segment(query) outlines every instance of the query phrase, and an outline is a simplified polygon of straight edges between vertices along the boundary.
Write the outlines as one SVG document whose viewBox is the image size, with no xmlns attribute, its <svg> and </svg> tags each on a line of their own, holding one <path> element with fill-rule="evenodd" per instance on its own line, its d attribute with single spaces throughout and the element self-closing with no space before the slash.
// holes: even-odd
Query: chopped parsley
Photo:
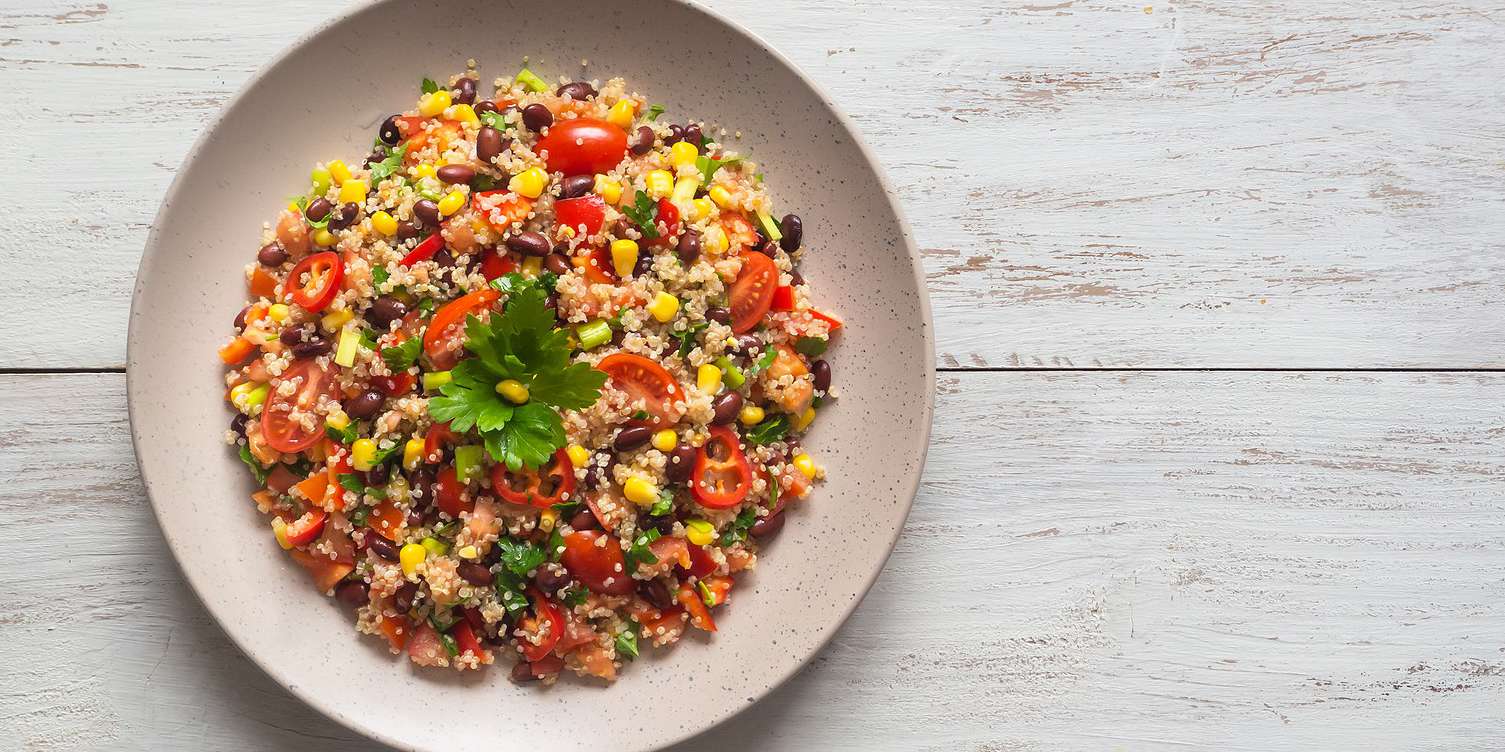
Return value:
<svg viewBox="0 0 1505 752">
<path fill-rule="evenodd" d="M 446 633 L 440 633 L 439 637 L 446 651 L 450 657 L 456 657 L 459 653 L 459 648 L 454 638 L 450 635 Z"/>
<path fill-rule="evenodd" d="M 418 310 L 421 316 L 426 317 L 434 313 L 437 305 L 436 301 L 431 298 L 426 298 L 421 300 L 418 306 Z"/>
<path fill-rule="evenodd" d="M 750 505 L 741 511 L 733 521 L 723 532 L 718 541 L 719 546 L 726 547 L 744 541 L 750 529 L 757 521 L 756 505 Z"/>
<path fill-rule="evenodd" d="M 773 362 L 777 355 L 777 349 L 770 345 L 767 345 L 763 355 L 756 361 L 748 366 L 744 375 L 746 378 L 750 378 L 769 367 Z"/>
<path fill-rule="evenodd" d="M 342 429 L 326 424 L 326 435 L 331 439 L 341 444 L 348 445 L 352 443 L 357 439 L 358 435 L 355 429 L 351 424 Z"/>
<path fill-rule="evenodd" d="M 616 651 L 618 655 L 630 658 L 635 658 L 639 656 L 639 652 L 636 633 L 637 625 L 630 621 L 628 628 L 616 635 L 615 642 Z"/>
<path fill-rule="evenodd" d="M 662 536 L 656 528 L 641 532 L 634 538 L 625 556 L 625 568 L 627 573 L 632 573 L 641 565 L 650 565 L 658 563 L 658 559 L 649 548 L 649 544 Z"/>
<path fill-rule="evenodd" d="M 709 186 L 714 175 L 721 167 L 742 161 L 741 157 L 731 157 L 723 159 L 718 159 L 703 155 L 696 158 L 695 163 L 696 168 L 701 172 L 703 178 L 702 185 Z"/>
<path fill-rule="evenodd" d="M 708 322 L 700 322 L 690 327 L 682 332 L 671 332 L 671 335 L 679 339 L 680 343 L 677 351 L 680 358 L 685 358 L 694 348 L 696 344 L 696 338 L 699 333 L 708 327 Z"/>
<path fill-rule="evenodd" d="M 643 234 L 645 238 L 654 239 L 660 237 L 656 224 L 658 209 L 657 203 L 647 193 L 639 191 L 635 195 L 631 204 L 622 205 L 621 210 L 639 229 Z"/>
<path fill-rule="evenodd" d="M 483 125 L 491 127 L 497 130 L 505 130 L 510 127 L 505 121 L 501 112 L 493 111 L 478 113 L 478 118 Z"/>
<path fill-rule="evenodd" d="M 263 486 L 270 471 L 263 467 L 252 455 L 247 444 L 240 444 L 239 449 L 239 457 L 252 471 L 258 484 Z"/>
<path fill-rule="evenodd" d="M 794 345 L 797 352 L 810 357 L 817 357 L 823 354 L 827 348 L 828 344 L 827 340 L 823 338 L 805 336 L 797 339 Z"/>
<path fill-rule="evenodd" d="M 440 89 L 439 85 L 430 78 L 424 77 L 421 82 L 421 90 L 423 94 L 430 94 L 439 91 Z"/>
<path fill-rule="evenodd" d="M 789 429 L 789 421 L 787 416 L 782 414 L 765 420 L 748 430 L 744 437 L 748 443 L 756 445 L 765 445 L 783 439 Z"/>
<path fill-rule="evenodd" d="M 388 281 L 390 275 L 385 266 L 372 266 L 371 273 L 374 284 L 378 286 L 383 285 Z"/>
<path fill-rule="evenodd" d="M 573 585 L 566 589 L 563 599 L 565 603 L 573 608 L 584 605 L 588 598 L 589 592 L 585 588 Z"/>
<path fill-rule="evenodd" d="M 667 487 L 661 490 L 658 498 L 650 509 L 648 515 L 652 517 L 661 517 L 670 513 L 673 509 L 674 495 L 672 489 Z"/>
<path fill-rule="evenodd" d="M 461 520 L 451 520 L 435 528 L 435 534 L 442 537 L 452 537 L 457 534 L 462 524 Z"/>
<path fill-rule="evenodd" d="M 548 558 L 546 552 L 536 544 L 503 537 L 496 542 L 501 552 L 501 562 L 508 571 L 519 577 L 525 577 L 532 571 L 543 564 Z"/>
<path fill-rule="evenodd" d="M 355 473 L 342 473 L 336 476 L 336 480 L 343 489 L 358 494 L 364 494 L 366 486 Z"/>
<path fill-rule="evenodd" d="M 370 165 L 369 184 L 373 190 L 383 180 L 396 173 L 401 169 L 407 146 L 405 142 L 395 147 L 382 147 L 387 149 L 385 159 Z"/>
<path fill-rule="evenodd" d="M 395 346 L 383 348 L 381 354 L 388 367 L 395 372 L 403 371 L 411 367 L 416 361 L 422 349 L 422 340 L 416 336 L 410 338 Z"/>
<path fill-rule="evenodd" d="M 658 104 L 654 104 L 649 107 L 645 120 L 654 121 L 666 110 L 664 106 Z"/>
<path fill-rule="evenodd" d="M 473 193 L 487 192 L 495 189 L 501 184 L 499 180 L 489 175 L 483 174 L 478 174 L 470 181 L 469 185 Z"/>
<path fill-rule="evenodd" d="M 467 316 L 465 348 L 476 356 L 462 361 L 452 369 L 452 380 L 429 403 L 429 411 L 435 421 L 448 422 L 457 433 L 477 429 L 490 456 L 514 472 L 543 465 L 567 441 L 558 409 L 581 410 L 596 402 L 607 375 L 586 363 L 570 363 L 569 333 L 554 327 L 555 313 L 545 305 L 546 294 L 540 286 L 528 286 L 509 295 L 503 314 L 484 322 L 474 316 Z M 529 401 L 516 406 L 496 392 L 496 383 L 513 378 L 529 388 Z"/>
<path fill-rule="evenodd" d="M 348 517 L 352 525 L 359 526 L 365 525 L 367 521 L 369 510 L 363 506 L 357 506 L 349 513 Z"/>
<path fill-rule="evenodd" d="M 518 577 L 506 570 L 495 573 L 494 582 L 494 587 L 502 604 L 511 615 L 527 610 L 529 603 L 523 594 L 524 588 Z"/>
</svg>

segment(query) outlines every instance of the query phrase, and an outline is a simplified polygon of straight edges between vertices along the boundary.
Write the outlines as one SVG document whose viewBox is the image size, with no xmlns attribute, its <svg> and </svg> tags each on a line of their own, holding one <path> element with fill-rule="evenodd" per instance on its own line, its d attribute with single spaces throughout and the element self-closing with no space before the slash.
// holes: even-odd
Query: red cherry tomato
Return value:
<svg viewBox="0 0 1505 752">
<path fill-rule="evenodd" d="M 495 249 L 490 249 L 484 253 L 481 259 L 480 268 L 481 273 L 489 282 L 517 269 L 517 263 L 510 257 Z"/>
<path fill-rule="evenodd" d="M 321 311 L 329 305 L 340 290 L 344 275 L 343 264 L 338 253 L 327 251 L 307 256 L 293 268 L 285 282 L 283 292 L 288 299 L 311 312 Z"/>
<path fill-rule="evenodd" d="M 563 538 L 564 549 L 560 560 L 570 574 L 593 591 L 606 595 L 628 595 L 635 591 L 635 582 L 627 571 L 619 540 L 616 536 L 594 530 L 573 532 Z M 597 545 L 597 540 L 604 536 L 606 540 L 603 545 Z"/>
<path fill-rule="evenodd" d="M 575 483 L 574 469 L 566 451 L 560 448 L 555 454 L 551 463 L 539 469 L 526 469 L 515 473 L 508 470 L 504 464 L 498 463 L 491 468 L 492 487 L 502 499 L 509 503 L 546 509 L 555 504 L 563 502 L 574 491 Z"/>
<path fill-rule="evenodd" d="M 294 547 L 301 547 L 310 544 L 322 534 L 329 514 L 324 509 L 315 507 L 305 513 L 295 521 L 287 523 L 284 529 L 284 537 L 287 543 Z"/>
<path fill-rule="evenodd" d="M 470 293 L 454 300 L 437 310 L 424 335 L 423 349 L 436 369 L 447 370 L 458 361 L 458 354 L 464 339 L 464 326 L 467 315 L 477 313 L 485 309 L 500 298 L 500 291 L 487 287 Z"/>
<path fill-rule="evenodd" d="M 697 592 L 695 588 L 688 583 L 682 583 L 679 587 L 677 593 L 677 600 L 690 616 L 690 622 L 694 626 L 708 632 L 713 632 L 717 631 L 716 625 L 705 603 Z"/>
<path fill-rule="evenodd" d="M 676 241 L 682 230 L 679 209 L 666 198 L 660 198 L 657 204 L 657 216 L 654 224 L 659 233 L 658 237 L 648 241 L 649 246 L 664 246 Z"/>
<path fill-rule="evenodd" d="M 402 395 L 412 390 L 416 383 L 416 378 L 411 373 L 404 372 L 391 376 L 372 376 L 371 385 L 388 397 L 394 397 Z"/>
<path fill-rule="evenodd" d="M 750 253 L 743 256 L 743 265 L 729 292 L 730 311 L 733 332 L 737 334 L 744 333 L 754 328 L 768 312 L 778 285 L 778 270 L 771 259 L 760 253 Z"/>
<path fill-rule="evenodd" d="M 293 365 L 271 381 L 269 393 L 262 415 L 262 433 L 269 446 L 282 453 L 298 453 L 312 446 L 325 436 L 322 419 L 315 419 L 315 427 L 307 429 L 302 422 L 288 419 L 290 411 L 295 409 L 302 413 L 311 412 L 322 397 L 332 393 L 332 374 L 326 369 L 320 368 L 313 359 L 295 360 Z M 300 384 L 291 395 L 282 396 L 279 387 L 283 382 L 298 379 Z"/>
<path fill-rule="evenodd" d="M 754 226 L 743 214 L 736 212 L 728 212 L 722 214 L 718 220 L 729 241 L 728 255 L 740 255 L 758 245 L 760 241 L 760 237 Z"/>
<path fill-rule="evenodd" d="M 736 506 L 744 500 L 751 489 L 753 477 L 750 467 L 740 447 L 740 440 L 736 433 L 726 426 L 713 426 L 705 443 L 698 451 L 691 478 L 691 493 L 702 506 L 713 509 L 724 509 Z"/>
<path fill-rule="evenodd" d="M 451 630 L 450 635 L 455 641 L 460 654 L 469 652 L 481 659 L 486 653 L 476 636 L 471 625 L 465 621 L 459 621 Z"/>
<path fill-rule="evenodd" d="M 771 299 L 770 310 L 780 312 L 787 312 L 795 310 L 795 298 L 792 286 L 778 286 Z"/>
<path fill-rule="evenodd" d="M 455 444 L 461 436 L 451 430 L 448 423 L 434 423 L 428 430 L 425 436 L 424 455 L 426 461 L 431 457 L 435 463 L 445 447 Z"/>
<path fill-rule="evenodd" d="M 598 195 L 591 194 L 583 196 L 556 201 L 554 205 L 557 226 L 572 228 L 577 234 L 594 235 L 599 232 L 604 222 L 606 206 L 605 201 Z"/>
<path fill-rule="evenodd" d="M 531 632 L 547 627 L 547 634 L 538 645 L 526 640 L 519 640 L 525 659 L 530 662 L 538 662 L 549 656 L 563 633 L 565 624 L 562 616 L 554 605 L 535 589 L 529 588 L 528 594 L 535 610 L 535 616 L 523 618 L 521 627 L 526 631 Z"/>
<path fill-rule="evenodd" d="M 595 249 L 589 253 L 573 256 L 572 262 L 589 284 L 616 284 L 619 280 L 615 272 L 612 258 L 608 249 L 603 246 Z"/>
<path fill-rule="evenodd" d="M 547 152 L 546 164 L 550 172 L 560 172 L 567 176 L 609 172 L 625 157 L 627 150 L 627 135 L 622 129 L 602 120 L 590 118 L 578 118 L 557 122 L 549 128 L 549 134 L 537 142 L 534 152 Z"/>
<path fill-rule="evenodd" d="M 409 266 L 431 258 L 444 247 L 444 239 L 441 233 L 436 231 L 424 239 L 411 251 L 401 259 L 400 264 L 404 266 Z"/>
<path fill-rule="evenodd" d="M 617 353 L 604 358 L 596 368 L 608 375 L 607 385 L 625 393 L 633 401 L 642 400 L 644 409 L 654 418 L 654 425 L 662 427 L 676 423 L 684 412 L 684 392 L 672 375 L 652 360 L 631 353 Z"/>
<path fill-rule="evenodd" d="M 458 518 L 462 512 L 471 512 L 474 508 L 474 500 L 467 498 L 463 495 L 465 486 L 459 482 L 455 468 L 450 465 L 437 472 L 434 494 L 434 500 L 438 507 L 452 518 Z"/>
</svg>

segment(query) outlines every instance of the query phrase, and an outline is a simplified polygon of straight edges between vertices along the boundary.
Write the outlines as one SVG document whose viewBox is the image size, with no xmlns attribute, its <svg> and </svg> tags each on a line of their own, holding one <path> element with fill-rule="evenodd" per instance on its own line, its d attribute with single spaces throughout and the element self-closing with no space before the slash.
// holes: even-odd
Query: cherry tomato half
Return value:
<svg viewBox="0 0 1505 752">
<path fill-rule="evenodd" d="M 494 464 L 491 471 L 492 485 L 497 494 L 508 503 L 546 509 L 555 504 L 563 502 L 574 491 L 575 483 L 574 469 L 566 451 L 561 449 L 555 452 L 552 463 L 537 469 L 525 469 L 516 473 L 509 471 L 503 463 Z"/>
<path fill-rule="evenodd" d="M 705 443 L 698 451 L 691 479 L 691 493 L 702 506 L 713 509 L 724 509 L 734 507 L 743 501 L 751 489 L 753 477 L 750 467 L 740 447 L 740 439 L 734 431 L 726 426 L 714 426 L 709 429 L 710 434 Z"/>
<path fill-rule="evenodd" d="M 482 311 L 500 298 L 500 291 L 487 287 L 467 294 L 450 302 L 438 309 L 424 334 L 423 349 L 437 370 L 448 370 L 458 361 L 459 351 L 464 341 L 464 326 L 467 315 Z"/>
<path fill-rule="evenodd" d="M 760 253 L 743 254 L 743 265 L 729 292 L 729 299 L 733 333 L 741 334 L 751 330 L 759 323 L 770 309 L 778 282 L 778 270 L 771 259 Z"/>
<path fill-rule="evenodd" d="M 331 251 L 326 251 L 307 256 L 293 268 L 284 283 L 283 294 L 291 301 L 311 312 L 321 311 L 329 305 L 341 288 L 344 272 L 339 254 Z"/>
<path fill-rule="evenodd" d="M 608 376 L 607 385 L 625 393 L 631 401 L 643 401 L 643 407 L 654 419 L 654 425 L 661 427 L 676 423 L 684 412 L 684 392 L 672 375 L 652 360 L 630 353 L 616 353 L 603 359 L 596 367 Z"/>
<path fill-rule="evenodd" d="M 465 489 L 464 485 L 459 482 L 455 467 L 447 466 L 437 473 L 434 488 L 434 500 L 439 509 L 447 514 L 452 518 L 459 518 L 462 512 L 470 512 L 474 510 L 474 500 L 465 497 L 463 493 Z"/>
<path fill-rule="evenodd" d="M 574 531 L 563 538 L 564 550 L 560 561 L 572 576 L 593 591 L 606 595 L 627 595 L 634 592 L 636 583 L 627 571 L 619 539 L 615 536 L 601 531 Z M 603 545 L 597 545 L 597 540 L 603 536 L 607 539 Z"/>
<path fill-rule="evenodd" d="M 627 135 L 622 129 L 602 120 L 590 118 L 577 118 L 554 123 L 549 129 L 549 133 L 535 145 L 534 152 L 547 152 L 546 164 L 550 172 L 560 172 L 567 176 L 609 172 L 625 157 L 627 150 Z"/>
<path fill-rule="evenodd" d="M 333 384 L 331 371 L 319 367 L 314 359 L 301 359 L 271 381 L 269 393 L 262 417 L 262 434 L 269 446 L 282 453 L 298 453 L 312 446 L 325 436 L 322 419 L 315 420 L 315 428 L 308 428 L 300 421 L 290 420 L 290 411 L 311 412 L 322 397 L 331 394 Z M 278 388 L 283 382 L 298 379 L 300 384 L 292 394 L 283 396 Z"/>
<path fill-rule="evenodd" d="M 571 228 L 574 232 L 588 236 L 599 232 L 604 222 L 606 205 L 601 196 L 593 194 L 555 201 L 556 226 Z"/>
</svg>

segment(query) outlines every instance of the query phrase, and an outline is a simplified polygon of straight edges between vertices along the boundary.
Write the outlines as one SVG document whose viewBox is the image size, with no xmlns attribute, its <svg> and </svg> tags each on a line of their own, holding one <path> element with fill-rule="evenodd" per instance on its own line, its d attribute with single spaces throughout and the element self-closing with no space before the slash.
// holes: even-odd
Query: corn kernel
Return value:
<svg viewBox="0 0 1505 752">
<path fill-rule="evenodd" d="M 351 458 L 354 469 L 363 472 L 371 470 L 374 466 L 377 447 L 374 441 L 368 438 L 361 438 L 354 441 L 351 447 Z"/>
<path fill-rule="evenodd" d="M 426 178 L 435 177 L 437 172 L 437 166 L 431 163 L 424 162 L 414 165 L 410 170 L 410 174 L 415 179 L 420 180 Z"/>
<path fill-rule="evenodd" d="M 621 99 L 610 108 L 606 117 L 607 121 L 625 130 L 629 128 L 633 120 L 636 109 L 636 103 L 629 99 Z"/>
<path fill-rule="evenodd" d="M 702 519 L 692 519 L 685 522 L 686 536 L 691 544 L 699 546 L 710 545 L 715 539 L 715 528 L 710 522 Z"/>
<path fill-rule="evenodd" d="M 539 277 L 543 270 L 543 259 L 539 257 L 530 256 L 523 259 L 520 264 L 519 270 L 525 277 L 534 278 Z"/>
<path fill-rule="evenodd" d="M 622 188 L 621 184 L 615 181 L 609 179 L 604 175 L 597 173 L 593 190 L 598 195 L 607 203 L 611 205 L 615 205 L 621 200 Z"/>
<path fill-rule="evenodd" d="M 311 239 L 317 246 L 326 247 L 336 244 L 337 240 L 333 234 L 326 228 L 318 228 L 312 235 Z"/>
<path fill-rule="evenodd" d="M 749 427 L 756 425 L 762 422 L 766 415 L 764 410 L 757 405 L 747 404 L 742 407 L 739 413 L 739 419 L 742 424 Z"/>
<path fill-rule="evenodd" d="M 419 99 L 418 112 L 424 117 L 434 117 L 439 115 L 451 105 L 451 96 L 447 90 L 442 89 L 424 95 Z"/>
<path fill-rule="evenodd" d="M 655 199 L 663 198 L 669 195 L 673 190 L 674 176 L 666 170 L 658 169 L 649 172 L 645 179 L 646 188 L 649 195 Z"/>
<path fill-rule="evenodd" d="M 341 185 L 351 177 L 351 172 L 346 164 L 339 160 L 334 160 L 326 164 L 326 170 L 335 185 Z"/>
<path fill-rule="evenodd" d="M 669 452 L 674 450 L 678 443 L 678 438 L 676 433 L 670 429 L 663 429 L 654 434 L 651 441 L 653 447 L 663 452 Z"/>
<path fill-rule="evenodd" d="M 332 176 L 328 168 L 316 168 L 311 171 L 312 192 L 315 197 L 321 196 L 328 191 L 332 181 Z"/>
<path fill-rule="evenodd" d="M 689 166 L 694 164 L 696 159 L 699 155 L 699 150 L 695 145 L 686 141 L 681 141 L 674 143 L 670 150 L 670 158 L 671 164 L 677 167 Z"/>
<path fill-rule="evenodd" d="M 722 384 L 722 371 L 711 363 L 701 364 L 697 370 L 697 387 L 706 394 L 714 394 L 718 392 Z"/>
<path fill-rule="evenodd" d="M 409 543 L 400 548 L 399 557 L 403 573 L 408 576 L 412 576 L 416 571 L 417 567 L 427 558 L 428 551 L 424 546 L 417 543 Z"/>
<path fill-rule="evenodd" d="M 536 198 L 542 194 L 547 186 L 548 180 L 547 173 L 537 167 L 532 167 L 512 177 L 508 185 L 508 189 L 528 198 Z"/>
<path fill-rule="evenodd" d="M 338 330 L 354 318 L 354 313 L 348 309 L 340 309 L 329 312 L 321 318 L 321 324 L 326 331 L 334 332 Z"/>
<path fill-rule="evenodd" d="M 343 410 L 337 408 L 326 417 L 326 426 L 330 427 L 338 431 L 342 431 L 349 426 L 350 418 Z"/>
<path fill-rule="evenodd" d="M 798 416 L 795 420 L 793 426 L 796 431 L 804 431 L 813 421 L 816 415 L 816 410 L 812 407 L 807 407 L 805 411 Z"/>
<path fill-rule="evenodd" d="M 445 110 L 444 116 L 449 119 L 473 125 L 480 125 L 479 117 L 470 104 L 459 103 L 451 106 Z"/>
<path fill-rule="evenodd" d="M 812 458 L 806 453 L 799 453 L 792 458 L 793 465 L 808 479 L 814 479 L 816 472 L 816 467 Z"/>
<path fill-rule="evenodd" d="M 570 444 L 566 451 L 571 463 L 574 468 L 580 468 L 585 466 L 589 460 L 590 456 L 589 451 L 579 444 Z"/>
<path fill-rule="evenodd" d="M 629 500 L 642 507 L 650 506 L 658 500 L 659 490 L 654 483 L 640 476 L 631 476 L 623 486 L 623 495 Z"/>
<path fill-rule="evenodd" d="M 670 197 L 672 202 L 683 207 L 691 207 L 696 193 L 700 185 L 700 179 L 698 175 L 687 175 L 677 179 Z"/>
<path fill-rule="evenodd" d="M 530 395 L 528 387 L 517 380 L 511 379 L 506 379 L 497 383 L 494 390 L 509 401 L 515 404 L 525 404 L 529 399 Z"/>
<path fill-rule="evenodd" d="M 734 204 L 733 199 L 729 191 L 723 185 L 714 185 L 708 191 L 708 196 L 716 205 L 724 209 L 729 209 L 734 208 Z"/>
<path fill-rule="evenodd" d="M 279 517 L 274 517 L 271 521 L 271 526 L 276 540 L 280 547 L 286 550 L 290 550 L 294 547 L 288 539 L 286 530 L 287 526 L 285 521 Z"/>
<path fill-rule="evenodd" d="M 287 206 L 288 211 L 296 213 L 300 213 L 301 211 L 296 201 L 290 201 Z"/>
<path fill-rule="evenodd" d="M 458 549 L 457 553 L 460 558 L 467 559 L 475 559 L 479 557 L 479 550 L 473 545 L 466 545 Z"/>
<path fill-rule="evenodd" d="M 466 195 L 463 191 L 455 190 L 446 195 L 443 199 L 438 202 L 438 209 L 441 215 L 448 216 L 453 214 L 463 207 L 466 201 Z"/>
<path fill-rule="evenodd" d="M 284 323 L 290 314 L 290 310 L 287 305 L 280 303 L 275 303 L 268 307 L 267 316 L 276 323 Z"/>
<path fill-rule="evenodd" d="M 340 187 L 339 196 L 340 203 L 355 203 L 359 204 L 364 203 L 368 192 L 368 185 L 366 180 L 351 179 L 344 182 Z"/>
<path fill-rule="evenodd" d="M 391 214 L 385 211 L 378 211 L 372 215 L 371 219 L 373 228 L 380 234 L 390 236 L 395 235 L 398 229 L 398 222 Z"/>
<path fill-rule="evenodd" d="M 697 221 L 705 219 L 709 217 L 714 209 L 714 205 L 709 198 L 701 197 L 692 200 L 690 204 L 690 213 L 693 220 Z"/>
<path fill-rule="evenodd" d="M 610 250 L 614 268 L 619 278 L 626 279 L 631 276 L 639 257 L 639 248 L 637 243 L 630 239 L 618 239 L 611 243 Z"/>
<path fill-rule="evenodd" d="M 230 391 L 230 401 L 243 414 L 250 415 L 256 406 L 263 404 L 269 393 L 269 385 L 247 381 L 234 387 Z"/>
<path fill-rule="evenodd" d="M 666 292 L 661 291 L 655 295 L 654 299 L 648 304 L 647 309 L 654 319 L 661 323 L 667 323 L 673 320 L 680 308 L 680 302 L 678 298 Z"/>
<path fill-rule="evenodd" d="M 405 442 L 403 452 L 403 466 L 409 470 L 416 470 L 422 462 L 424 457 L 425 442 L 421 439 L 414 438 Z"/>
<path fill-rule="evenodd" d="M 558 512 L 551 507 L 543 510 L 540 514 L 539 529 L 545 532 L 552 532 L 558 521 Z"/>
<path fill-rule="evenodd" d="M 706 252 L 713 256 L 717 256 L 725 253 L 729 247 L 729 241 L 723 229 L 718 225 L 712 225 L 706 229 L 703 238 L 703 242 Z"/>
</svg>

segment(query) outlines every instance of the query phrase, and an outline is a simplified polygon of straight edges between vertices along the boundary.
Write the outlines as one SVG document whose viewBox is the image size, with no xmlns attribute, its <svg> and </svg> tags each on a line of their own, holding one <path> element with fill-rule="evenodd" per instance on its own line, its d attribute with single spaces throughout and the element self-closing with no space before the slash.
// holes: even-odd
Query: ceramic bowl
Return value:
<svg viewBox="0 0 1505 752">
<path fill-rule="evenodd" d="M 928 439 L 934 382 L 930 316 L 915 246 L 875 160 L 828 98 L 768 44 L 708 10 L 674 0 L 525 2 L 487 0 L 389 1 L 358 8 L 312 32 L 253 77 L 190 151 L 157 216 L 140 266 L 130 320 L 128 368 L 132 434 L 143 477 L 164 535 L 192 587 L 235 643 L 282 685 L 336 721 L 396 747 L 411 749 L 643 750 L 682 740 L 735 714 L 790 677 L 829 641 L 877 577 L 903 525 L 919 481 Z M 670 651 L 648 650 L 609 688 L 569 677 L 550 688 L 510 683 L 507 660 L 483 673 L 417 669 L 377 639 L 356 634 L 349 611 L 314 591 L 307 577 L 277 546 L 247 495 L 253 490 L 245 468 L 222 440 L 229 420 L 217 351 L 246 295 L 242 267 L 254 259 L 262 224 L 306 186 L 308 170 L 317 160 L 362 158 L 386 115 L 413 106 L 420 78 L 449 76 L 474 58 L 486 80 L 515 72 L 524 59 L 544 76 L 625 77 L 633 88 L 667 107 L 666 119 L 695 117 L 743 134 L 730 142 L 760 163 L 779 209 L 802 215 L 808 252 L 802 269 L 821 302 L 849 323 L 829 353 L 841 397 L 822 411 L 806 442 L 831 475 L 797 510 L 718 617 L 719 633 L 689 637 Z"/>
</svg>

